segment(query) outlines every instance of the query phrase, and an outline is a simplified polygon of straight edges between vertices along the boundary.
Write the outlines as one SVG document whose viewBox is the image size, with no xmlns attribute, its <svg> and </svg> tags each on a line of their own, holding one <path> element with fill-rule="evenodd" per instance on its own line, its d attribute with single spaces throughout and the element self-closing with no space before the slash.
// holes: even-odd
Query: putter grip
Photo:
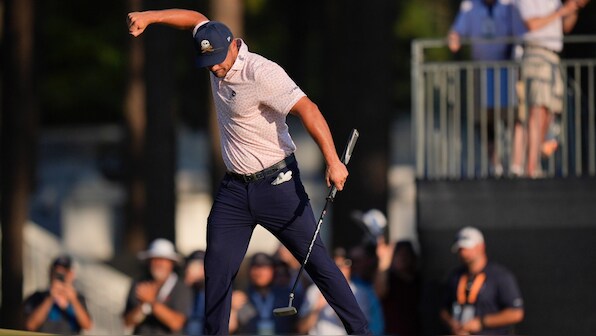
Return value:
<svg viewBox="0 0 596 336">
<path fill-rule="evenodd" d="M 342 162 L 346 165 L 348 164 L 352 155 L 354 148 L 359 136 L 359 132 L 355 129 L 353 129 L 351 133 L 341 158 Z M 337 188 L 334 186 L 332 186 L 328 198 L 333 199 L 334 199 L 335 196 L 337 192 Z"/>
</svg>

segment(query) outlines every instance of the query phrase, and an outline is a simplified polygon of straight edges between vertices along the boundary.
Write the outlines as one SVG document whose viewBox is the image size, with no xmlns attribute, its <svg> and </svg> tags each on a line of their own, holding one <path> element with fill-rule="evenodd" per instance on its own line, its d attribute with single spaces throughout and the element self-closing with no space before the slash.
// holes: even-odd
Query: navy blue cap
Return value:
<svg viewBox="0 0 596 336">
<path fill-rule="evenodd" d="M 72 258 L 68 255 L 60 255 L 53 260 L 52 264 L 52 268 L 58 267 L 59 266 L 63 267 L 67 269 L 70 269 L 72 265 Z"/>
<path fill-rule="evenodd" d="M 192 261 L 197 260 L 203 261 L 205 257 L 205 251 L 201 250 L 195 250 L 187 256 L 186 261 L 188 263 Z"/>
<path fill-rule="evenodd" d="M 275 261 L 273 257 L 265 253 L 262 252 L 258 252 L 253 255 L 250 264 L 251 267 L 257 266 L 255 267 L 262 266 L 273 266 L 275 265 Z"/>
<path fill-rule="evenodd" d="M 213 21 L 209 21 L 198 28 L 198 29 L 194 36 L 198 54 L 196 60 L 196 65 L 201 68 L 205 67 L 209 67 L 223 62 L 227 55 L 228 48 L 233 39 L 233 35 L 228 27 L 221 22 Z"/>
</svg>

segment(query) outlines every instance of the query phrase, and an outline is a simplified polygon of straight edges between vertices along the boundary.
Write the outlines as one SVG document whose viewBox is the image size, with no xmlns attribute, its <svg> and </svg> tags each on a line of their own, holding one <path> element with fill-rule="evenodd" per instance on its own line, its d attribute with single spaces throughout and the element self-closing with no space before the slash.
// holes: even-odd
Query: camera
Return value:
<svg viewBox="0 0 596 336">
<path fill-rule="evenodd" d="M 63 273 L 57 272 L 54 277 L 57 280 L 61 282 L 65 282 L 65 274 Z"/>
</svg>

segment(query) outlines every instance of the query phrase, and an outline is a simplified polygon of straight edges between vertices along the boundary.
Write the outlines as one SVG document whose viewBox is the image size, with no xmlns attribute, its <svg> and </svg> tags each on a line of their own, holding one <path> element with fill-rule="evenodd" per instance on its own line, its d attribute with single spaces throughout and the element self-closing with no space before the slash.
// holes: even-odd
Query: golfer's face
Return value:
<svg viewBox="0 0 596 336">
<path fill-rule="evenodd" d="M 220 78 L 224 78 L 233 65 L 234 64 L 237 53 L 238 52 L 234 53 L 232 48 L 237 48 L 235 42 L 233 42 L 228 49 L 227 55 L 223 62 L 209 67 L 208 68 L 216 77 Z"/>
</svg>

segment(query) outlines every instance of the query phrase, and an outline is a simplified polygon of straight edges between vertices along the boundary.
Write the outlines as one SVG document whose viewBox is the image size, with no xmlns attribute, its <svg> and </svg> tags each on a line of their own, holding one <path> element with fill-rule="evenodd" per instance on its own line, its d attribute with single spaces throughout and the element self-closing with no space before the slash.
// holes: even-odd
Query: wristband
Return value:
<svg viewBox="0 0 596 336">
<path fill-rule="evenodd" d="M 152 310 L 152 305 L 149 303 L 146 302 L 141 305 L 141 310 L 144 315 L 149 315 L 151 314 L 153 309 Z"/>
</svg>

